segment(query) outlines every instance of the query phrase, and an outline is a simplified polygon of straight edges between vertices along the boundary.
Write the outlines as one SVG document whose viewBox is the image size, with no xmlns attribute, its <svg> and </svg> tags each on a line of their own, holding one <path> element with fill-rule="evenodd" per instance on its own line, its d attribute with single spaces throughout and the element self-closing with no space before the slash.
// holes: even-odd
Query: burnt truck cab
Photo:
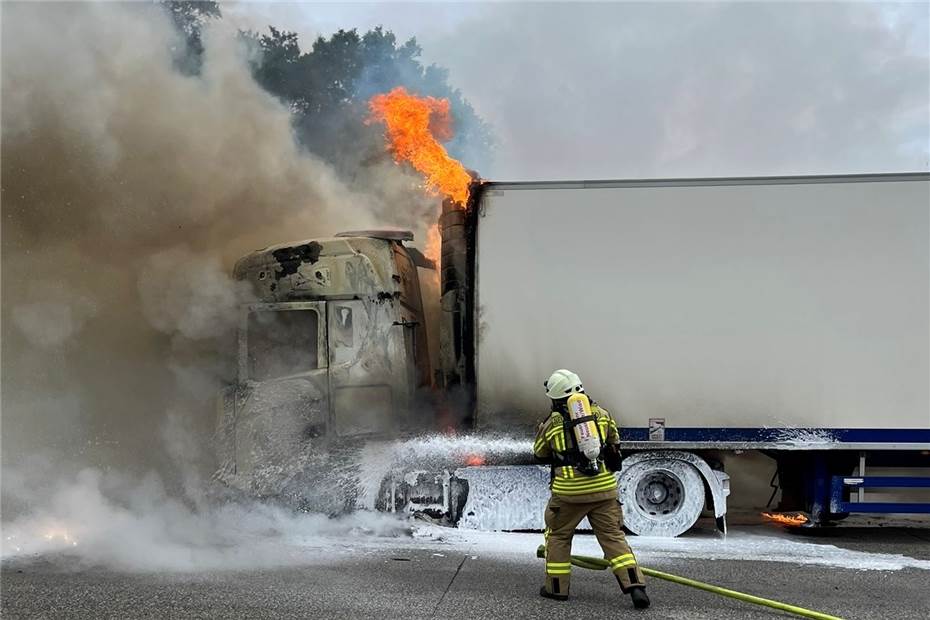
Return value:
<svg viewBox="0 0 930 620">
<path fill-rule="evenodd" d="M 298 467 L 322 447 L 330 449 L 342 439 L 394 436 L 415 424 L 416 402 L 430 382 L 432 373 L 419 271 L 435 268 L 419 251 L 403 244 L 414 239 L 410 231 L 378 230 L 341 233 L 332 237 L 271 246 L 243 257 L 235 264 L 234 277 L 252 292 L 247 302 L 242 305 L 238 338 L 238 380 L 222 397 L 220 416 L 221 470 L 228 478 L 253 477 L 257 469 L 272 468 L 280 475 L 281 468 Z M 253 479 L 247 485 L 259 491 Z"/>
</svg>

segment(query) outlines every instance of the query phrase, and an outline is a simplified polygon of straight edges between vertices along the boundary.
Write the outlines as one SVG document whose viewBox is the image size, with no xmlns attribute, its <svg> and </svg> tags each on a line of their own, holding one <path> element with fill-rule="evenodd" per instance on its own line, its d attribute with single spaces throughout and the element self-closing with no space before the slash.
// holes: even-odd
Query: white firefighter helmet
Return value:
<svg viewBox="0 0 930 620">
<path fill-rule="evenodd" d="M 547 396 L 554 400 L 566 398 L 574 393 L 579 393 L 584 391 L 580 377 L 572 371 L 565 369 L 560 369 L 553 372 L 549 378 L 544 384 L 547 391 Z"/>
</svg>

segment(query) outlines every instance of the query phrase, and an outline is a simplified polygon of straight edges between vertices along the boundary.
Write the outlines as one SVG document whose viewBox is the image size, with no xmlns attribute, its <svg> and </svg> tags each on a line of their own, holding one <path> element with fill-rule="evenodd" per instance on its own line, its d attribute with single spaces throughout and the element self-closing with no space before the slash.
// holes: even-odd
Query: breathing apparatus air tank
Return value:
<svg viewBox="0 0 930 620">
<path fill-rule="evenodd" d="M 591 409 L 590 401 L 584 393 L 575 393 L 567 399 L 567 407 L 577 447 L 583 458 L 589 462 L 580 469 L 597 473 L 599 469 L 597 460 L 600 455 L 602 444 L 596 421 Z"/>
</svg>

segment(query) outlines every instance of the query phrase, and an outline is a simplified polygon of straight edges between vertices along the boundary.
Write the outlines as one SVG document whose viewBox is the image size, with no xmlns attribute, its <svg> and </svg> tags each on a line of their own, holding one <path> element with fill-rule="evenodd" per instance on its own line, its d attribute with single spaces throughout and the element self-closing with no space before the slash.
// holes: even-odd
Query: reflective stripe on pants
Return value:
<svg viewBox="0 0 930 620">
<path fill-rule="evenodd" d="M 622 512 L 619 502 L 615 499 L 584 503 L 565 502 L 557 496 L 551 496 L 545 514 L 546 529 L 544 534 L 546 546 L 546 588 L 550 593 L 565 595 L 569 593 L 570 577 L 571 543 L 576 527 L 587 516 L 596 537 L 624 593 L 633 585 L 645 585 L 644 578 L 636 563 L 635 557 L 626 540 L 622 530 Z"/>
</svg>

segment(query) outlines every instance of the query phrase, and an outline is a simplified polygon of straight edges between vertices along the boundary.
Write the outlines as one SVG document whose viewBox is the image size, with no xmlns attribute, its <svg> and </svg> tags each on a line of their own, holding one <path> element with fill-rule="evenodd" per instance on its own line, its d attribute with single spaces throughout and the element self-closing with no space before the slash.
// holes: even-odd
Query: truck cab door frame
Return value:
<svg viewBox="0 0 930 620">
<path fill-rule="evenodd" d="M 248 303 L 242 306 L 239 322 L 238 339 L 238 380 L 240 384 L 245 384 L 250 381 L 256 381 L 249 376 L 249 357 L 248 344 L 249 316 L 256 312 L 275 312 L 311 310 L 317 313 L 317 365 L 314 370 L 328 369 L 329 361 L 327 327 L 326 302 L 322 301 L 307 302 Z M 286 377 L 275 377 L 255 382 L 264 382 L 277 380 Z"/>
</svg>

